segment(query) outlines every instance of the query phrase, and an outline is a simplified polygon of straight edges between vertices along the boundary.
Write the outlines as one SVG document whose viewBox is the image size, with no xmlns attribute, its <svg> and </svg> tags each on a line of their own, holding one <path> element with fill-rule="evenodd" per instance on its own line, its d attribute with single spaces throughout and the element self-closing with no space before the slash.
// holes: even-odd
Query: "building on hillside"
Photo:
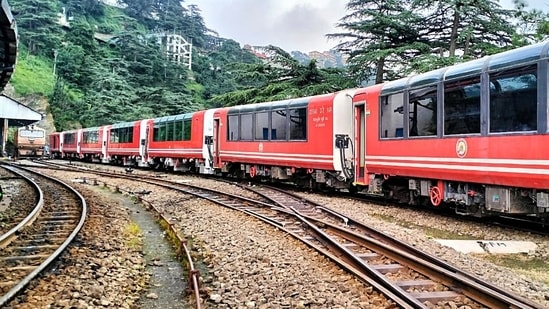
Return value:
<svg viewBox="0 0 549 309">
<path fill-rule="evenodd" d="M 103 3 L 107 5 L 115 7 L 123 8 L 126 6 L 121 4 L 120 3 L 119 5 L 118 0 L 99 0 Z"/>
<path fill-rule="evenodd" d="M 248 44 L 243 45 L 243 49 L 247 50 L 254 54 L 254 55 L 260 59 L 265 60 L 263 61 L 268 60 L 269 56 L 268 57 L 268 52 L 266 48 L 261 46 L 252 46 Z"/>
<path fill-rule="evenodd" d="M 157 37 L 158 43 L 162 45 L 165 49 L 166 55 L 168 59 L 175 63 L 185 65 L 190 71 L 192 64 L 192 42 L 188 42 L 184 37 L 178 34 L 172 34 L 163 32 L 153 34 L 153 36 Z"/>
</svg>

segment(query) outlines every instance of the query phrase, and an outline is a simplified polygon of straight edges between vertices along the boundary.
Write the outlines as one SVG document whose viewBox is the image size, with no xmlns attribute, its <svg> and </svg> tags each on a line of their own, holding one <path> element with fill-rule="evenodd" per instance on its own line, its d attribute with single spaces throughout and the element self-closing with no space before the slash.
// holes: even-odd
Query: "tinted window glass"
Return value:
<svg viewBox="0 0 549 309">
<path fill-rule="evenodd" d="M 187 119 L 189 120 L 184 120 L 183 124 L 184 128 L 184 136 L 183 140 L 187 141 L 191 140 L 192 132 L 192 119 Z"/>
<path fill-rule="evenodd" d="M 480 81 L 478 77 L 473 79 L 465 80 L 445 84 L 444 101 L 444 135 L 465 134 L 475 134 L 480 133 Z"/>
<path fill-rule="evenodd" d="M 240 140 L 253 140 L 253 114 L 242 114 L 240 119 L 241 123 Z"/>
<path fill-rule="evenodd" d="M 235 141 L 239 139 L 239 133 L 238 135 L 239 129 L 239 115 L 229 115 L 228 118 L 228 124 L 227 131 L 228 137 L 227 135 L 227 140 L 231 141 Z"/>
<path fill-rule="evenodd" d="M 272 111 L 271 114 L 272 121 L 271 130 L 271 140 L 286 140 L 287 116 L 286 118 L 287 113 L 286 110 L 279 110 L 277 111 Z"/>
<path fill-rule="evenodd" d="M 436 98 L 437 94 L 437 90 L 436 86 L 429 87 L 413 90 L 409 94 L 409 117 L 410 121 L 409 126 L 409 136 L 432 136 L 437 134 L 437 102 Z"/>
<path fill-rule="evenodd" d="M 181 120 L 176 120 L 174 124 L 174 140 L 177 141 L 182 141 L 183 139 L 183 134 L 184 130 L 183 121 Z"/>
<path fill-rule="evenodd" d="M 262 112 L 260 113 L 256 113 L 255 116 L 255 139 L 258 140 L 269 140 L 269 122 L 268 115 L 270 115 L 266 112 Z"/>
<path fill-rule="evenodd" d="M 295 109 L 289 110 L 290 126 L 290 140 L 305 140 L 307 132 L 307 116 L 306 118 L 307 113 L 306 108 L 301 108 L 299 109 Z"/>
<path fill-rule="evenodd" d="M 536 75 L 537 69 L 535 65 L 532 66 L 501 72 L 496 75 L 492 75 L 490 79 L 490 132 L 509 132 L 532 131 L 537 130 L 537 79 Z"/>
<path fill-rule="evenodd" d="M 404 112 L 403 105 L 403 93 L 399 93 L 397 94 L 389 95 L 381 98 L 381 138 L 388 138 L 403 137 Z"/>
</svg>

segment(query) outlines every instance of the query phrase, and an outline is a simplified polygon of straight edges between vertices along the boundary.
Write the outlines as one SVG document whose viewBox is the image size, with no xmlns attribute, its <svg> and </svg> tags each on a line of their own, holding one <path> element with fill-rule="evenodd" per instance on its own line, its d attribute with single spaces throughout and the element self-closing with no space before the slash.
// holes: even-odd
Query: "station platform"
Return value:
<svg viewBox="0 0 549 309">
<path fill-rule="evenodd" d="M 8 134 L 8 127 L 18 127 L 30 125 L 43 119 L 43 115 L 29 107 L 11 98 L 4 95 L 0 95 L 0 138 L 1 144 L 0 155 L 4 156 Z"/>
</svg>

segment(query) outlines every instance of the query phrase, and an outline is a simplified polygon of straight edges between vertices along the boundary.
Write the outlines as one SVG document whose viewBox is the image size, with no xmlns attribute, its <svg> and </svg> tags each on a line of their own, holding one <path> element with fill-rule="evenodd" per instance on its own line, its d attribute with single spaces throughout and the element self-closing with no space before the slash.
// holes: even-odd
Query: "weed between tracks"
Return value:
<svg viewBox="0 0 549 309">
<path fill-rule="evenodd" d="M 537 257 L 532 257 L 525 254 L 500 254 L 496 255 L 483 255 L 483 258 L 490 261 L 495 264 L 516 270 L 526 275 L 534 278 L 541 281 L 546 284 L 549 284 L 549 272 L 547 271 L 549 268 L 549 262 Z"/>
<path fill-rule="evenodd" d="M 141 251 L 143 246 L 142 233 L 140 228 L 135 222 L 131 222 L 125 229 L 124 231 L 124 235 L 126 239 L 126 245 L 130 248 L 135 251 Z"/>
</svg>

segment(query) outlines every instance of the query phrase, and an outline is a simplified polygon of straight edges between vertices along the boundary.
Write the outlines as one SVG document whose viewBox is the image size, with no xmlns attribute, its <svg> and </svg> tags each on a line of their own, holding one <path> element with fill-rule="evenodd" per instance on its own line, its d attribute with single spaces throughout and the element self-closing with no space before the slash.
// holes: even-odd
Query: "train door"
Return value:
<svg viewBox="0 0 549 309">
<path fill-rule="evenodd" d="M 220 151 L 220 119 L 215 117 L 214 121 L 213 144 L 213 156 L 214 168 L 221 168 Z"/>
<path fill-rule="evenodd" d="M 149 125 L 150 121 L 148 120 L 141 120 L 139 138 L 139 154 L 140 158 L 138 162 L 137 161 L 138 166 L 143 167 L 147 167 L 148 165 L 148 143 Z"/>
<path fill-rule="evenodd" d="M 109 128 L 109 126 L 104 126 L 102 130 L 103 130 L 102 145 L 102 163 L 109 163 L 110 160 L 108 150 L 108 142 L 110 133 Z"/>
<path fill-rule="evenodd" d="M 64 156 L 64 134 L 62 131 L 59 135 L 59 153 L 62 159 Z"/>
<path fill-rule="evenodd" d="M 82 137 L 83 133 L 82 134 L 83 129 L 79 129 L 74 133 L 78 136 L 76 138 L 77 142 L 77 146 L 76 149 L 77 157 L 80 158 L 82 157 L 81 146 L 82 141 Z"/>
<path fill-rule="evenodd" d="M 366 101 L 360 101 L 355 104 L 355 145 L 357 145 L 354 159 L 356 163 L 355 166 L 355 183 L 359 185 L 367 185 L 368 183 L 367 175 L 365 165 L 366 143 L 366 130 L 365 132 L 366 124 Z"/>
<path fill-rule="evenodd" d="M 214 121 L 213 116 L 214 118 L 215 109 L 210 109 L 205 111 L 204 115 L 203 126 L 203 137 L 202 158 L 204 161 L 204 169 L 199 172 L 209 174 L 214 174 Z"/>
</svg>

